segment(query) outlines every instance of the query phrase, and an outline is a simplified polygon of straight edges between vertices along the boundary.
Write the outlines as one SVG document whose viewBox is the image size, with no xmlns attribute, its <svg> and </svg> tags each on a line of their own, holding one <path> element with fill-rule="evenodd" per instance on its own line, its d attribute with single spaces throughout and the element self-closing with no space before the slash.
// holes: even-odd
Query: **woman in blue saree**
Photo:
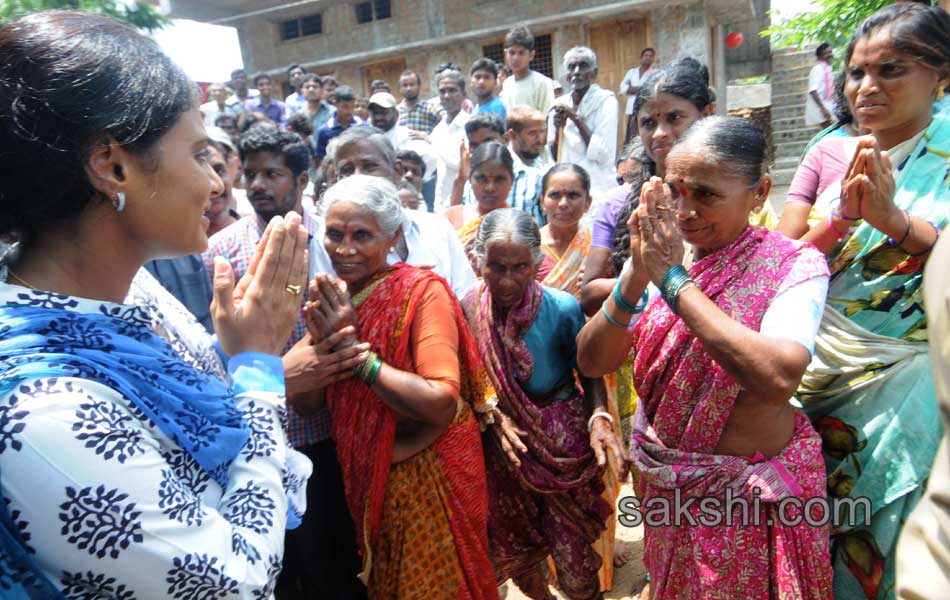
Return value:
<svg viewBox="0 0 950 600">
<path fill-rule="evenodd" d="M 828 299 L 813 358 L 797 395 L 822 437 L 830 498 L 858 500 L 851 519 L 843 510 L 832 532 L 835 598 L 894 598 L 894 550 L 902 525 L 924 491 L 941 433 L 931 373 L 926 311 L 921 298 L 925 264 L 950 217 L 950 104 L 943 98 L 950 81 L 950 17 L 942 10 L 918 4 L 895 4 L 879 10 L 859 27 L 847 49 L 845 92 L 861 123 L 873 135 L 862 138 L 823 221 L 804 236 L 828 254 L 831 277 Z"/>
</svg>

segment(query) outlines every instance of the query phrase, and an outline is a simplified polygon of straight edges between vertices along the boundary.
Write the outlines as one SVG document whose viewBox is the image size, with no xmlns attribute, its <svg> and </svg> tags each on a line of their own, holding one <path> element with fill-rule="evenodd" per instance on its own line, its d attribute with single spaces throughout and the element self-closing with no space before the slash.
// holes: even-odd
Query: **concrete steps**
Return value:
<svg viewBox="0 0 950 600">
<path fill-rule="evenodd" d="M 802 126 L 795 129 L 780 129 L 776 131 L 774 123 L 773 124 L 773 140 L 775 144 L 782 144 L 788 142 L 808 142 L 817 134 L 819 130 L 813 127 L 808 127 Z"/>
<path fill-rule="evenodd" d="M 801 155 L 806 145 L 818 131 L 805 125 L 804 116 L 809 72 L 814 63 L 814 46 L 803 49 L 781 49 L 773 52 L 770 81 L 772 85 L 771 96 L 772 137 L 774 148 L 774 163 L 771 170 L 773 186 L 769 201 L 775 216 L 779 216 L 784 205 L 789 186 L 798 168 Z"/>
</svg>

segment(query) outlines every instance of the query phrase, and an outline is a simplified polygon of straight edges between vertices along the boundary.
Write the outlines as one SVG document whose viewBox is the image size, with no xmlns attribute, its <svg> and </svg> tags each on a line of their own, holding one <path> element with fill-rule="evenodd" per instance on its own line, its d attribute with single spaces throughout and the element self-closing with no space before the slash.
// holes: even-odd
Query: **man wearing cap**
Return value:
<svg viewBox="0 0 950 600">
<path fill-rule="evenodd" d="M 430 143 L 412 136 L 408 127 L 398 124 L 399 116 L 398 105 L 393 95 L 385 92 L 377 92 L 370 97 L 369 104 L 369 110 L 372 125 L 381 130 L 397 152 L 401 150 L 412 150 L 421 156 L 425 165 L 425 171 L 430 179 L 436 173 L 436 160 L 434 152 Z"/>
</svg>

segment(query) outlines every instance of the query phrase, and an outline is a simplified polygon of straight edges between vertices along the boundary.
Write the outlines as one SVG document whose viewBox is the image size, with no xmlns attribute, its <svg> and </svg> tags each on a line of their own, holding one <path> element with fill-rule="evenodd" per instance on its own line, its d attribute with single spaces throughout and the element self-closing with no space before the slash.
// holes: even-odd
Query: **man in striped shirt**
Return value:
<svg viewBox="0 0 950 600">
<path fill-rule="evenodd" d="M 546 218 L 541 207 L 542 186 L 541 181 L 544 175 L 552 165 L 546 146 L 547 122 L 544 114 L 535 108 L 527 106 L 514 106 L 507 114 L 507 131 L 505 135 L 513 159 L 515 177 L 509 197 L 509 206 L 523 210 L 533 216 L 540 227 L 546 225 Z"/>
</svg>

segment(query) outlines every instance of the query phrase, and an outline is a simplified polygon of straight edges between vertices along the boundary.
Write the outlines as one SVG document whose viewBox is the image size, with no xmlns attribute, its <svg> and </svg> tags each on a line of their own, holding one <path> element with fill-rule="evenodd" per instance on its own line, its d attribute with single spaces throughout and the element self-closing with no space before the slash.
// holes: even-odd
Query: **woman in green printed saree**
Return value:
<svg viewBox="0 0 950 600">
<path fill-rule="evenodd" d="M 846 52 L 846 94 L 861 122 L 873 134 L 861 140 L 826 218 L 804 236 L 828 254 L 831 277 L 829 295 L 811 364 L 797 396 L 822 437 L 830 498 L 868 499 L 870 512 L 858 501 L 851 522 L 838 522 L 831 532 L 835 598 L 894 598 L 894 551 L 902 525 L 924 491 L 942 430 L 936 407 L 927 340 L 927 319 L 921 296 L 925 262 L 950 216 L 950 103 L 943 99 L 950 77 L 950 18 L 945 11 L 917 4 L 895 4 L 879 10 L 859 27 Z"/>
</svg>

